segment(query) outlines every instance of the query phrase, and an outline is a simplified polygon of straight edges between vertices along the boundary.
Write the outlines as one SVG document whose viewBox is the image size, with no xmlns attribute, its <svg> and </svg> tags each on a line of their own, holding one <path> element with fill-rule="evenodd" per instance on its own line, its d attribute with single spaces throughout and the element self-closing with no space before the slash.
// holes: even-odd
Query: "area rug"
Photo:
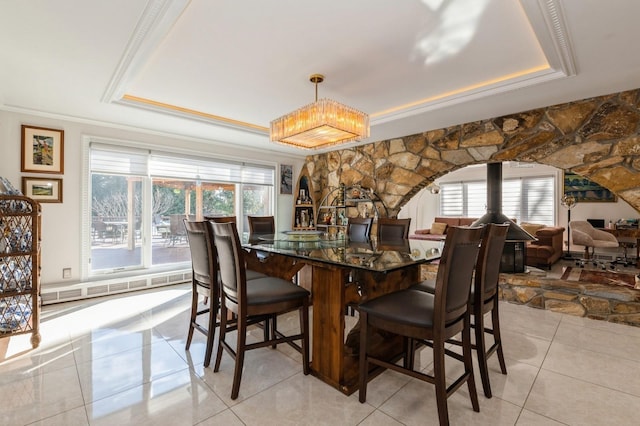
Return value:
<svg viewBox="0 0 640 426">
<path fill-rule="evenodd" d="M 578 268 L 567 267 L 560 278 L 569 281 L 575 281 L 602 284 L 616 285 L 635 288 L 636 284 L 636 276 L 632 274 L 610 271 L 590 270 Z"/>
</svg>

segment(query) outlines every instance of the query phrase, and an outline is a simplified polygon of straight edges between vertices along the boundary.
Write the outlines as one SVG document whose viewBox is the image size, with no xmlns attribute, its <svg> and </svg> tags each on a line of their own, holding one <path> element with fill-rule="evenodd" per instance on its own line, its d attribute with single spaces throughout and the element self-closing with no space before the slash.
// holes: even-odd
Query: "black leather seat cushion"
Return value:
<svg viewBox="0 0 640 426">
<path fill-rule="evenodd" d="M 293 300 L 309 296 L 310 294 L 307 290 L 288 281 L 274 277 L 254 278 L 247 286 L 247 300 L 249 305 L 269 304 L 281 301 Z"/>
<path fill-rule="evenodd" d="M 380 297 L 360 305 L 359 309 L 371 315 L 403 324 L 420 327 L 425 327 L 429 328 L 433 326 L 434 295 L 423 291 L 408 289 L 388 294 Z"/>
<path fill-rule="evenodd" d="M 412 286 L 411 289 L 428 292 L 428 293 L 435 294 L 436 280 L 434 279 L 432 280 L 425 280 L 418 283 Z"/>
<path fill-rule="evenodd" d="M 246 269 L 246 277 L 247 281 L 255 280 L 256 279 L 268 277 L 267 275 L 253 270 Z M 199 282 L 200 285 L 207 288 L 210 287 L 207 285 L 203 285 L 203 284 Z M 220 282 L 220 274 L 218 271 L 218 282 Z"/>
<path fill-rule="evenodd" d="M 435 280 L 424 280 L 410 287 L 410 289 L 426 292 L 431 294 L 435 294 L 435 290 L 436 282 Z M 470 290 L 470 296 L 469 301 L 472 306 L 474 303 L 474 290 L 473 285 Z"/>
<path fill-rule="evenodd" d="M 268 276 L 267 275 L 256 271 L 247 269 L 246 272 L 246 277 L 247 281 L 261 278 L 265 278 Z"/>
</svg>

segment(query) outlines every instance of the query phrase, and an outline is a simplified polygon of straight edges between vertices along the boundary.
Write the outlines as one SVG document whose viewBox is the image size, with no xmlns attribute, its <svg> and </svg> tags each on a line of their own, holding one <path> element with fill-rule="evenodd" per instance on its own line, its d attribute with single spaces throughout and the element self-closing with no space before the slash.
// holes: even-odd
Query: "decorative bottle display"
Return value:
<svg viewBox="0 0 640 426">
<path fill-rule="evenodd" d="M 31 343 L 34 348 L 38 346 L 41 338 L 39 330 L 40 294 L 40 205 L 35 201 L 21 195 L 0 195 L 0 337 L 27 333 L 31 333 Z"/>
<path fill-rule="evenodd" d="M 339 190 L 337 195 L 335 204 L 340 206 L 344 205 L 346 194 L 346 188 L 344 184 L 345 183 L 341 183 L 339 187 Z"/>
<path fill-rule="evenodd" d="M 348 221 L 350 217 L 373 217 L 375 223 L 380 216 L 387 217 L 387 212 L 386 207 L 382 201 L 375 193 L 372 189 L 366 188 L 356 185 L 348 187 L 341 183 L 340 185 L 327 193 L 323 198 L 318 206 L 317 218 L 315 227 L 330 236 L 339 236 L 341 229 L 343 234 L 347 234 Z"/>
<path fill-rule="evenodd" d="M 315 209 L 314 202 L 312 198 L 311 180 L 306 174 L 302 174 L 298 180 L 294 210 L 293 223 L 293 229 L 302 230 L 315 230 Z"/>
<path fill-rule="evenodd" d="M 305 189 L 300 189 L 297 199 L 296 204 L 299 205 L 305 205 L 310 204 L 310 199 Z"/>
</svg>

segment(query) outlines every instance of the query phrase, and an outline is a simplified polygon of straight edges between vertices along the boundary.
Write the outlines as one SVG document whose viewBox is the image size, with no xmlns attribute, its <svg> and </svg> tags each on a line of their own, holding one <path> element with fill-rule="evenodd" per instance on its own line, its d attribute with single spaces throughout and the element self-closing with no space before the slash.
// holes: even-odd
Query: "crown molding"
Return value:
<svg viewBox="0 0 640 426">
<path fill-rule="evenodd" d="M 548 67 L 544 67 L 534 70 L 526 71 L 514 77 L 506 77 L 496 82 L 485 82 L 469 88 L 462 88 L 452 93 L 448 93 L 437 95 L 431 98 L 421 100 L 411 105 L 407 105 L 384 111 L 370 115 L 370 119 L 371 125 L 384 123 L 398 119 L 408 117 L 442 108 L 448 107 L 523 88 L 558 79 L 567 77 L 563 72 L 554 70 Z"/>
<path fill-rule="evenodd" d="M 250 123 L 240 121 L 178 106 L 138 97 L 128 94 L 124 94 L 121 98 L 113 101 L 114 104 L 124 105 L 167 115 L 171 115 L 179 118 L 203 122 L 236 130 L 240 130 L 264 136 L 268 136 L 269 132 L 269 128 Z"/>
<path fill-rule="evenodd" d="M 576 67 L 568 31 L 565 23 L 564 16 L 559 0 L 519 0 L 531 25 L 533 31 L 547 60 L 548 66 L 530 70 L 524 70 L 516 75 L 502 77 L 488 82 L 484 82 L 472 87 L 462 88 L 451 93 L 443 93 L 427 99 L 423 99 L 409 105 L 402 105 L 389 110 L 379 112 L 370 115 L 371 125 L 379 124 L 406 117 L 487 97 L 494 95 L 527 87 L 553 80 L 576 76 Z"/>
<path fill-rule="evenodd" d="M 102 102 L 109 103 L 120 100 L 125 93 L 127 84 L 145 64 L 153 52 L 165 37 L 189 4 L 191 0 L 149 0 L 132 34 L 102 97 Z"/>
<path fill-rule="evenodd" d="M 572 45 L 569 34 L 560 0 L 519 0 L 522 6 L 543 51 L 551 67 L 555 70 L 562 71 L 566 77 L 575 76 L 577 72 L 575 62 Z"/>
</svg>

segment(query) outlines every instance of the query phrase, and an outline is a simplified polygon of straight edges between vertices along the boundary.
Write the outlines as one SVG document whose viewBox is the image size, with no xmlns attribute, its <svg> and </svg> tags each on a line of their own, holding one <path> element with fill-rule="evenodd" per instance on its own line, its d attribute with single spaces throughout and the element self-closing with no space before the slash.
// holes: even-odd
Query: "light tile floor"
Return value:
<svg viewBox="0 0 640 426">
<path fill-rule="evenodd" d="M 391 372 L 385 372 L 369 384 L 367 403 L 359 404 L 357 394 L 346 396 L 313 377 L 302 375 L 300 355 L 287 346 L 255 350 L 248 353 L 239 398 L 235 401 L 229 399 L 233 364 L 225 353 L 219 374 L 203 366 L 204 336 L 195 332 L 191 351 L 184 351 L 191 287 L 182 285 L 114 297 L 49 306 L 43 308 L 42 343 L 38 349 L 30 350 L 29 335 L 0 339 L 0 425 L 271 425 L 296 424 L 365 425 L 437 425 L 434 386 Z M 480 413 L 473 412 L 464 386 L 449 399 L 450 420 L 453 425 L 636 425 L 640 420 L 640 328 L 601 322 L 501 302 L 501 318 L 508 375 L 501 375 L 496 357 L 490 359 L 491 381 L 495 397 L 486 400 L 479 383 Z M 417 362 L 426 372 L 431 368 L 430 349 L 424 348 Z M 279 320 L 281 328 L 296 328 L 296 316 Z M 453 372 L 461 367 L 452 362 L 447 369 Z"/>
</svg>

